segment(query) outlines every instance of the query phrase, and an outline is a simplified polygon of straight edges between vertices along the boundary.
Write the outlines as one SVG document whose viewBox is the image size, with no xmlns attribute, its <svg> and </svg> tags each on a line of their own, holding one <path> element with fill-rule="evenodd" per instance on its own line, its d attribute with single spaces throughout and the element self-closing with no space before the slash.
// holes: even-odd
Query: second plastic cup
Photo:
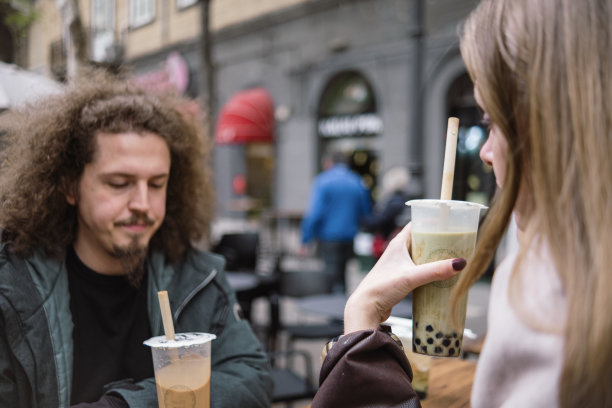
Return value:
<svg viewBox="0 0 612 408">
<path fill-rule="evenodd" d="M 486 207 L 476 203 L 447 200 L 413 200 L 406 203 L 411 206 L 412 222 L 412 245 L 411 250 L 412 258 L 417 265 L 451 258 L 470 258 L 475 247 L 480 211 Z M 466 315 L 467 295 L 460 302 L 460 327 L 453 324 L 449 302 L 451 292 L 458 278 L 456 277 L 447 280 L 433 282 L 415 289 L 413 293 L 413 332 L 412 347 L 414 352 L 438 357 L 460 357 Z"/>
<path fill-rule="evenodd" d="M 181 407 L 210 408 L 210 382 L 211 342 L 217 336 L 206 333 L 180 333 L 175 335 L 175 340 L 167 340 L 165 336 L 154 337 L 145 341 L 144 344 L 152 347 L 152 352 L 159 408 L 176 408 Z"/>
</svg>

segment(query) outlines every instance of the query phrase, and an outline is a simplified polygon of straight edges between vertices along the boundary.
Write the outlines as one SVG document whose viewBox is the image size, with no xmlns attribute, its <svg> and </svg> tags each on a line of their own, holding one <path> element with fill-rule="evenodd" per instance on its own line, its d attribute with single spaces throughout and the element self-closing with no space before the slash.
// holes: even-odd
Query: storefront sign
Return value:
<svg viewBox="0 0 612 408">
<path fill-rule="evenodd" d="M 381 118 L 376 113 L 369 113 L 365 114 L 334 116 L 318 120 L 318 128 L 319 134 L 323 137 L 331 138 L 352 136 L 377 135 L 383 130 L 383 124 Z"/>
</svg>

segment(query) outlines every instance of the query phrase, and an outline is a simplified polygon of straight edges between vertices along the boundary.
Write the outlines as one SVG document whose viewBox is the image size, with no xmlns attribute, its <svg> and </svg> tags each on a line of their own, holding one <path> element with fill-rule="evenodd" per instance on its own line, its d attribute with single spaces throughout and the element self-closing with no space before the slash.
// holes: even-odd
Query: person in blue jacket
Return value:
<svg viewBox="0 0 612 408">
<path fill-rule="evenodd" d="M 324 171 L 315 178 L 311 190 L 308 208 L 302 223 L 302 253 L 308 253 L 308 244 L 315 239 L 326 269 L 332 283 L 332 290 L 337 293 L 346 293 L 345 276 L 346 264 L 353 254 L 353 240 L 359 229 L 361 221 L 371 213 L 371 201 L 369 192 L 363 183 L 359 175 L 349 169 L 347 156 L 341 152 L 334 152 L 324 157 Z"/>
<path fill-rule="evenodd" d="M 196 249 L 195 244 L 208 232 L 213 204 L 208 166 L 210 152 L 197 119 L 190 112 L 187 102 L 175 96 L 151 94 L 95 71 L 63 92 L 11 113 L 0 164 L 0 225 L 2 232 L 0 251 L 0 407 L 158 407 L 151 351 L 142 341 L 164 333 L 156 291 L 168 290 L 176 332 L 213 332 L 210 390 L 211 407 L 269 407 L 272 385 L 267 357 L 249 325 L 241 316 L 235 296 L 224 275 L 224 258 Z"/>
</svg>

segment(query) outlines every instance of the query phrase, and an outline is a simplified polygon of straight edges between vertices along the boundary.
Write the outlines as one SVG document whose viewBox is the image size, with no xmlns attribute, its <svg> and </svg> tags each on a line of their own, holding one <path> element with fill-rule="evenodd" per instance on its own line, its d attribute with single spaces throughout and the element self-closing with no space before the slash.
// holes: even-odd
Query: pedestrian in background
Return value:
<svg viewBox="0 0 612 408">
<path fill-rule="evenodd" d="M 384 251 L 389 242 L 401 229 L 410 219 L 409 217 L 410 207 L 404 205 L 409 198 L 407 190 L 410 179 L 410 176 L 405 167 L 399 166 L 391 168 L 384 173 L 381 183 L 381 193 L 371 215 L 364 220 L 363 225 L 364 229 L 374 235 L 372 255 L 378 259 Z"/>
<path fill-rule="evenodd" d="M 334 152 L 324 156 L 324 171 L 315 178 L 311 190 L 307 212 L 302 221 L 302 255 L 310 252 L 308 246 L 312 241 L 317 240 L 317 249 L 323 261 L 325 270 L 330 278 L 333 293 L 346 293 L 346 266 L 348 261 L 353 255 L 353 240 L 359 229 L 361 222 L 371 213 L 371 201 L 369 191 L 364 185 L 359 175 L 349 169 L 347 156 L 341 152 Z"/>
</svg>

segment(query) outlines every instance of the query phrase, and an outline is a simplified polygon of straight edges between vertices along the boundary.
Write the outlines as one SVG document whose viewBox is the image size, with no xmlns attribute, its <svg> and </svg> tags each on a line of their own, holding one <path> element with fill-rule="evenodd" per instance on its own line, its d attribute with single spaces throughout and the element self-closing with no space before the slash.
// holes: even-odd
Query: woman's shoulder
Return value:
<svg viewBox="0 0 612 408">
<path fill-rule="evenodd" d="M 556 406 L 557 381 L 552 380 L 560 375 L 563 349 L 563 339 L 562 332 L 565 319 L 565 300 L 557 285 L 558 280 L 553 264 L 549 261 L 545 252 L 528 250 L 518 268 L 515 267 L 520 258 L 517 252 L 508 255 L 499 265 L 495 272 L 490 293 L 486 339 L 480 356 L 472 394 L 472 403 L 473 407 L 506 405 L 513 406 Z"/>
</svg>

